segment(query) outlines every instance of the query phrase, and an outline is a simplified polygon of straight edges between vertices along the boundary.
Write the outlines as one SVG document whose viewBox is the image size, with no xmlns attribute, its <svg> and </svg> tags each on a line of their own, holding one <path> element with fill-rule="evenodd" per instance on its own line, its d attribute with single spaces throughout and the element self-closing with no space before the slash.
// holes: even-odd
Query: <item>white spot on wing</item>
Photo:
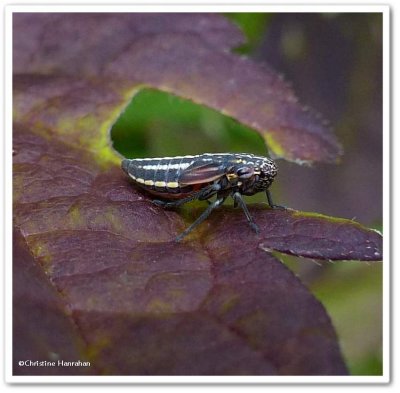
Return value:
<svg viewBox="0 0 400 393">
<path fill-rule="evenodd" d="M 174 164 L 167 165 L 169 164 L 159 165 L 145 165 L 141 167 L 145 170 L 157 170 L 178 169 L 185 169 L 193 163 L 191 162 L 188 163 Z"/>
<path fill-rule="evenodd" d="M 168 188 L 175 188 L 179 187 L 179 186 L 178 182 L 168 182 L 167 185 Z"/>
</svg>

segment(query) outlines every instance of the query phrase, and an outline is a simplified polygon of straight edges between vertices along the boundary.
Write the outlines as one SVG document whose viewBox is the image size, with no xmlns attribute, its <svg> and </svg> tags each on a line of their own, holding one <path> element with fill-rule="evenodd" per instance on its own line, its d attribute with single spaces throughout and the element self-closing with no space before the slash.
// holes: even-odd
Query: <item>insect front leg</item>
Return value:
<svg viewBox="0 0 400 393">
<path fill-rule="evenodd" d="M 171 208 L 178 207 L 193 200 L 197 199 L 201 200 L 209 198 L 215 194 L 220 190 L 221 186 L 218 183 L 214 183 L 189 196 L 188 197 L 171 202 L 169 201 L 153 200 L 152 203 L 165 208 Z"/>
<path fill-rule="evenodd" d="M 204 221 L 211 213 L 211 212 L 222 204 L 226 198 L 227 197 L 222 197 L 217 199 L 209 205 L 205 211 L 184 231 L 179 235 L 176 237 L 175 241 L 178 242 L 184 238 L 187 235 L 196 227 Z"/>
<path fill-rule="evenodd" d="M 271 190 L 266 190 L 266 194 L 268 203 L 271 208 L 274 209 L 281 209 L 286 210 L 286 207 L 281 205 L 275 205 L 273 202 L 272 197 L 270 191 Z"/>
<path fill-rule="evenodd" d="M 247 207 L 247 206 L 244 201 L 241 194 L 238 192 L 233 193 L 234 205 L 239 206 L 241 207 L 251 227 L 257 234 L 259 233 L 259 229 L 258 227 L 253 220 Z"/>
</svg>

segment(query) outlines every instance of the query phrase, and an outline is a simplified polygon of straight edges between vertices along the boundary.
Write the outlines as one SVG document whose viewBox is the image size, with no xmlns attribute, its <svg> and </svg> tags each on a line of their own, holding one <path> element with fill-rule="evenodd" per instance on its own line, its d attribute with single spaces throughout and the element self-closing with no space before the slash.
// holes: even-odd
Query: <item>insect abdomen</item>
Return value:
<svg viewBox="0 0 400 393">
<path fill-rule="evenodd" d="M 187 157 L 164 158 L 123 160 L 122 165 L 123 170 L 139 185 L 148 191 L 158 195 L 163 194 L 164 198 L 172 197 L 177 194 L 185 194 L 192 191 L 194 187 L 188 186 L 182 186 L 179 182 L 179 176 L 181 172 L 193 163 L 193 158 L 191 156 Z"/>
</svg>

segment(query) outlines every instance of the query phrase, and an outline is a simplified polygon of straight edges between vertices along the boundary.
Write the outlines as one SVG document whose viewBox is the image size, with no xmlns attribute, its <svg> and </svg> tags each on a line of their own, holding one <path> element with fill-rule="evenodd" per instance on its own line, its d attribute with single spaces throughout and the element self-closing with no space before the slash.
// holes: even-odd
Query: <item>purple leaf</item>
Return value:
<svg viewBox="0 0 400 393">
<path fill-rule="evenodd" d="M 169 91 L 227 113 L 263 133 L 275 153 L 293 160 L 336 160 L 339 150 L 336 140 L 317 117 L 302 110 L 293 93 L 274 71 L 227 51 L 244 41 L 237 28 L 218 15 L 164 14 L 14 14 L 14 97 L 15 119 L 13 134 L 14 163 L 13 174 L 15 245 L 14 264 L 14 358 L 29 356 L 33 359 L 91 359 L 91 369 L 74 369 L 73 373 L 155 375 L 338 375 L 347 373 L 332 325 L 323 307 L 285 266 L 268 251 L 273 250 L 311 258 L 376 260 L 381 258 L 381 235 L 353 222 L 288 210 L 271 210 L 262 205 L 250 209 L 261 229 L 259 238 L 250 230 L 241 211 L 223 207 L 180 244 L 172 241 L 188 224 L 180 211 L 168 211 L 153 205 L 147 196 L 135 189 L 120 168 L 120 158 L 110 147 L 108 132 L 114 120 L 136 91 L 146 85 Z M 49 368 L 20 368 L 15 365 L 15 374 L 49 373 Z M 187 208 L 186 216 L 197 216 L 200 210 Z M 53 368 L 51 373 L 62 374 L 66 369 Z M 38 332 L 34 338 L 25 332 Z"/>
<path fill-rule="evenodd" d="M 51 75 L 49 80 L 42 76 L 30 86 L 29 79 L 25 79 L 22 96 L 17 94 L 16 108 L 25 107 L 27 101 L 25 91 L 36 91 L 38 82 L 46 86 L 46 101 L 50 101 L 52 105 L 34 106 L 35 117 L 55 127 L 54 118 L 76 117 L 80 113 L 90 113 L 94 116 L 110 116 L 109 106 L 117 107 L 122 94 L 131 95 L 144 86 L 149 86 L 172 93 L 218 110 L 257 130 L 264 138 L 273 155 L 301 163 L 317 161 L 335 162 L 341 153 L 341 148 L 334 135 L 320 115 L 298 103 L 296 96 L 281 76 L 269 67 L 229 52 L 231 48 L 243 43 L 243 38 L 237 28 L 218 15 L 193 14 L 15 14 L 14 19 L 14 69 L 16 73 L 36 73 Z M 107 109 L 100 115 L 96 110 L 100 104 Z M 41 93 L 38 98 L 31 98 L 34 102 L 44 100 Z M 59 105 L 60 92 L 64 96 L 63 105 Z M 56 126 L 66 126 L 64 120 Z"/>
</svg>

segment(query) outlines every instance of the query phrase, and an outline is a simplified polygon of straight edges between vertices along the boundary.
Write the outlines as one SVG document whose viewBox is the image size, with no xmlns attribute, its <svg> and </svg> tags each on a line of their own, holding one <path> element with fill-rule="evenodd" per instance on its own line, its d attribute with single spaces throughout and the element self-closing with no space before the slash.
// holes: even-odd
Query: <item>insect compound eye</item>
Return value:
<svg viewBox="0 0 400 393">
<path fill-rule="evenodd" d="M 254 174 L 254 169 L 253 167 L 243 166 L 245 167 L 240 167 L 236 172 L 238 177 L 242 179 L 247 179 L 253 176 Z"/>
</svg>

